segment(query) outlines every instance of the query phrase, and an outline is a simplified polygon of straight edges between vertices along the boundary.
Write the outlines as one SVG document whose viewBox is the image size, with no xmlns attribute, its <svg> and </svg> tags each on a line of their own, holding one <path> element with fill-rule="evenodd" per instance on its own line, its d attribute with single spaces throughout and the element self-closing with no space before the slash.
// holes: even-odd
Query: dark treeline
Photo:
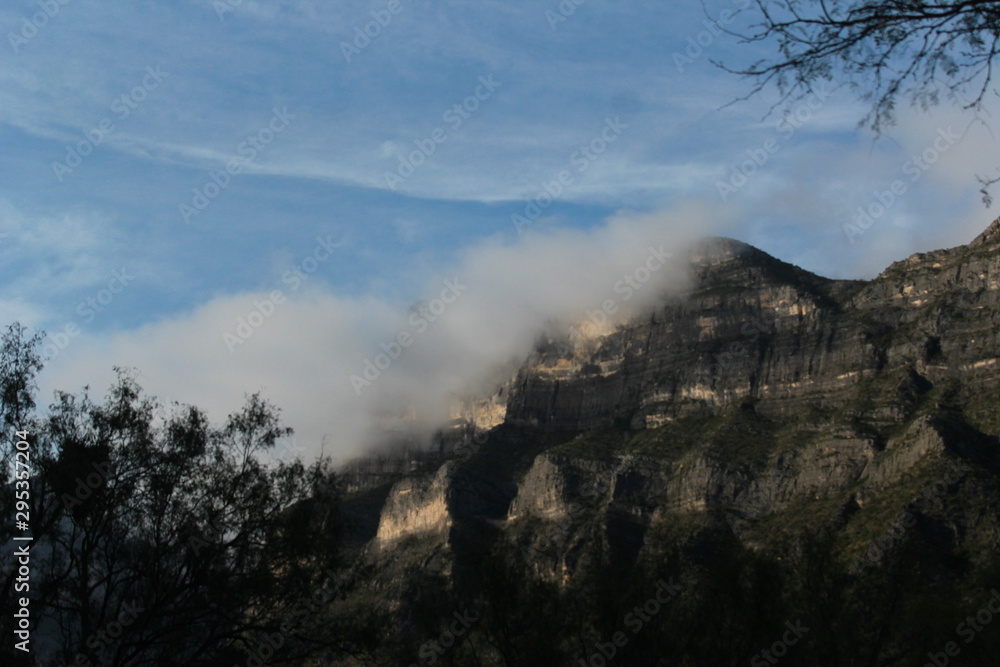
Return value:
<svg viewBox="0 0 1000 667">
<path fill-rule="evenodd" d="M 595 522 L 580 542 L 572 575 L 560 581 L 546 566 L 551 556 L 487 526 L 445 570 L 404 556 L 394 561 L 345 561 L 337 480 L 328 462 L 270 461 L 267 453 L 289 432 L 275 407 L 256 394 L 218 427 L 195 407 L 176 405 L 165 411 L 124 370 L 102 400 L 61 392 L 44 412 L 36 409 L 35 377 L 42 368 L 38 338 L 16 324 L 4 333 L 0 350 L 0 412 L 4 426 L 5 483 L 2 488 L 2 609 L 5 640 L 0 655 L 3 665 L 432 665 L 465 666 L 740 665 L 879 666 L 935 664 L 992 665 L 1000 651 L 1000 623 L 982 622 L 1000 608 L 1000 559 L 956 545 L 939 513 L 914 511 L 913 521 L 885 553 L 863 563 L 844 557 L 845 542 L 834 527 L 756 549 L 746 547 L 722 512 L 707 512 L 697 525 L 650 532 L 638 560 L 608 556 L 608 541 Z M 27 532 L 16 524 L 15 513 L 24 466 L 16 464 L 17 441 L 27 442 L 30 475 Z M 29 598 L 30 655 L 18 650 L 11 627 L 23 596 Z M 15 536 L 32 535 L 27 593 L 20 589 Z M 1000 494 L 994 475 L 982 473 L 974 490 L 988 504 Z"/>
<path fill-rule="evenodd" d="M 8 328 L 0 344 L 0 414 L 4 428 L 2 450 L 5 461 L 0 523 L 3 556 L 2 603 L 4 638 L 0 659 L 3 665 L 219 665 L 242 661 L 254 637 L 280 631 L 295 601 L 322 587 L 336 565 L 338 524 L 334 478 L 328 462 L 267 461 L 267 451 L 292 431 L 281 424 L 278 410 L 258 395 L 249 396 L 244 407 L 219 427 L 212 426 L 203 412 L 193 406 L 162 406 L 142 392 L 131 373 L 121 370 L 103 401 L 94 401 L 85 389 L 81 396 L 61 392 L 45 413 L 35 414 L 35 377 L 44 365 L 38 354 L 41 337 L 16 324 Z M 9 627 L 29 600 L 30 652 L 21 651 Z M 303 651 L 314 647 L 296 626 L 288 643 Z M 30 544 L 27 557 L 13 551 Z M 13 538 L 30 534 L 30 543 Z"/>
<path fill-rule="evenodd" d="M 406 609 L 341 620 L 340 631 L 368 641 L 354 646 L 365 660 L 343 660 L 330 653 L 331 664 L 486 666 L 651 666 L 766 665 L 859 667 L 936 664 L 991 666 L 1000 652 L 1000 623 L 983 623 L 990 605 L 1000 611 L 1000 568 L 994 563 L 978 570 L 970 562 L 940 552 L 917 536 L 897 546 L 890 557 L 859 572 L 842 564 L 830 536 L 799 540 L 796 551 L 781 558 L 748 550 L 720 523 L 677 543 L 661 545 L 656 559 L 618 570 L 595 553 L 566 586 L 538 578 L 534 554 L 508 545 L 494 548 L 471 579 L 452 588 L 441 577 L 416 570 L 409 572 L 402 596 Z M 945 653 L 957 649 L 960 659 Z"/>
</svg>

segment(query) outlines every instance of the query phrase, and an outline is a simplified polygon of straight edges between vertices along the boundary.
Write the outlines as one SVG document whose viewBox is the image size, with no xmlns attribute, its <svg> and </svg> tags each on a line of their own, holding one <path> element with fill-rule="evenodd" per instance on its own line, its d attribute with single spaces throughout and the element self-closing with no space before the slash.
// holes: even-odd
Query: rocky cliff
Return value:
<svg viewBox="0 0 1000 667">
<path fill-rule="evenodd" d="M 437 460 L 414 474 L 400 468 L 378 478 L 382 494 L 363 538 L 378 590 L 391 591 L 414 562 L 443 576 L 448 587 L 474 580 L 484 554 L 505 545 L 522 557 L 536 578 L 565 588 L 596 562 L 627 570 L 657 557 L 710 525 L 731 535 L 740 548 L 775 554 L 805 533 L 831 535 L 838 561 L 855 574 L 872 563 L 871 548 L 904 513 L 917 514 L 939 548 L 980 562 L 1000 546 L 997 475 L 1000 465 L 1000 366 L 1000 224 L 999 220 L 968 245 L 914 255 L 892 265 L 872 281 L 838 281 L 819 277 L 735 240 L 710 238 L 691 250 L 692 289 L 639 318 L 586 342 L 554 333 L 539 340 L 534 354 L 490 400 L 470 401 L 441 439 Z M 932 509 L 923 501 L 932 496 L 939 501 Z"/>
</svg>

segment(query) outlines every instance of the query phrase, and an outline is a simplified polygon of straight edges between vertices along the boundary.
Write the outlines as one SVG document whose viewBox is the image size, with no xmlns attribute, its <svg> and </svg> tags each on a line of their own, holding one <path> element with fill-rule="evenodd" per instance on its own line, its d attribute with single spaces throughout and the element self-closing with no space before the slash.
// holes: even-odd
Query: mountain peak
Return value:
<svg viewBox="0 0 1000 667">
<path fill-rule="evenodd" d="M 978 236 L 969 245 L 1000 245 L 1000 218 L 997 218 Z"/>
<path fill-rule="evenodd" d="M 699 239 L 692 248 L 691 257 L 694 262 L 699 263 L 729 260 L 742 255 L 754 254 L 767 255 L 764 252 L 749 244 L 729 237 L 711 236 Z"/>
</svg>

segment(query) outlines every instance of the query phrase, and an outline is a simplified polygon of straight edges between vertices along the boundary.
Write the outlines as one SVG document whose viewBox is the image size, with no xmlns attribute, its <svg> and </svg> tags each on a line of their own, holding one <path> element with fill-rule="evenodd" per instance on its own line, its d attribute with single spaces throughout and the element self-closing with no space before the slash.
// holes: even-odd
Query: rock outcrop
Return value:
<svg viewBox="0 0 1000 667">
<path fill-rule="evenodd" d="M 692 290 L 659 306 L 655 311 L 588 341 L 548 335 L 508 384 L 487 400 L 469 399 L 455 412 L 450 445 L 439 450 L 442 461 L 413 474 L 403 464 L 378 478 L 387 488 L 371 547 L 382 558 L 407 559 L 405 549 L 388 554 L 387 547 L 418 535 L 437 542 L 459 576 L 483 541 L 508 541 L 532 556 L 538 576 L 568 582 L 593 544 L 615 559 L 634 560 L 655 547 L 651 531 L 682 516 L 721 511 L 746 545 L 764 549 L 771 537 L 761 527 L 772 518 L 789 527 L 810 513 L 850 534 L 851 522 L 863 522 L 874 502 L 906 506 L 921 483 L 932 483 L 946 463 L 989 472 L 1000 468 L 998 401 L 1000 392 L 1000 220 L 966 246 L 917 254 L 892 265 L 872 281 L 829 281 L 737 241 L 710 238 L 691 250 Z"/>
</svg>

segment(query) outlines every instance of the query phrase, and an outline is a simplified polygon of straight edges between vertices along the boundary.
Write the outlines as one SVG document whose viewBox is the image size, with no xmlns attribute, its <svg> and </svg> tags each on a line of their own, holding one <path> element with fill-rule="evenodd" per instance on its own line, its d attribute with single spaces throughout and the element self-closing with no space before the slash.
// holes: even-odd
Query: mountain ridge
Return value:
<svg viewBox="0 0 1000 667">
<path fill-rule="evenodd" d="M 900 542 L 916 550 L 912 567 L 956 587 L 973 586 L 1000 545 L 1000 423 L 995 401 L 1000 391 L 1000 221 L 995 221 L 969 245 L 911 255 L 867 281 L 825 279 L 731 238 L 704 239 L 690 253 L 692 284 L 686 295 L 668 297 L 655 310 L 588 341 L 546 334 L 512 379 L 487 398 L 468 398 L 451 426 L 439 433 L 433 451 L 407 455 L 361 479 L 359 463 L 342 471 L 354 491 L 345 500 L 354 522 L 352 537 L 360 560 L 376 575 L 360 587 L 406 607 L 407 589 L 428 570 L 447 591 L 481 590 L 481 562 L 503 553 L 503 567 L 520 562 L 533 579 L 573 595 L 599 567 L 620 575 L 649 568 L 672 553 L 700 568 L 708 555 L 683 545 L 701 544 L 779 565 L 783 558 L 807 558 L 810 540 L 827 540 L 831 568 L 858 586 L 899 557 L 889 546 L 874 555 L 872 544 L 903 516 L 917 517 Z M 940 508 L 923 505 L 929 488 L 940 488 Z"/>
</svg>

